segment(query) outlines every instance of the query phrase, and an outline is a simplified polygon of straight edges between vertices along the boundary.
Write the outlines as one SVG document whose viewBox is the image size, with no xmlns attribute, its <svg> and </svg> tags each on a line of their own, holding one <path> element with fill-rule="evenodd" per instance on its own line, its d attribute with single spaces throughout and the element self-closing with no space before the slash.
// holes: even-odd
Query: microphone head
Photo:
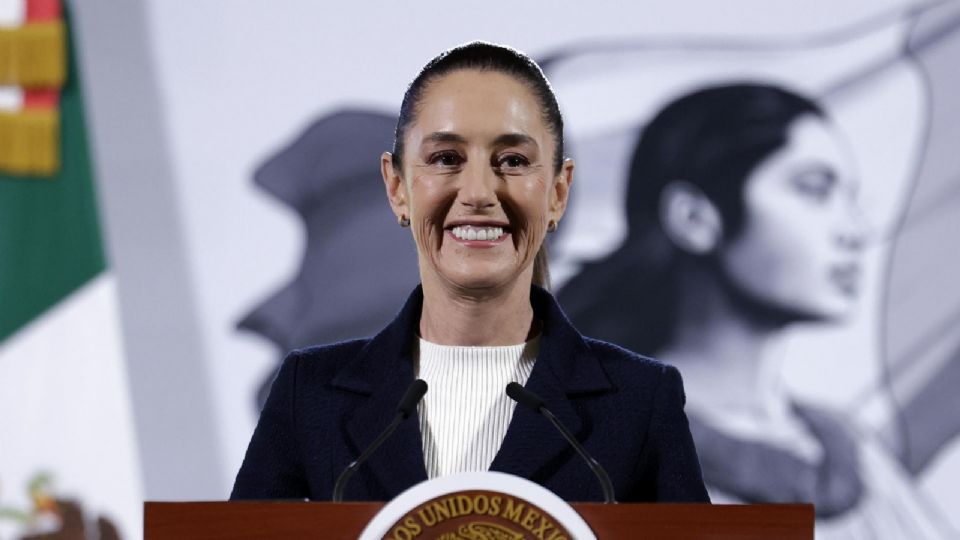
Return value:
<svg viewBox="0 0 960 540">
<path fill-rule="evenodd" d="M 511 382 L 506 387 L 506 393 L 510 398 L 519 403 L 530 408 L 535 411 L 539 411 L 544 405 L 543 400 L 538 396 L 521 385 L 516 382 Z"/>
<path fill-rule="evenodd" d="M 415 411 L 416 407 L 427 391 L 428 387 L 427 383 L 421 379 L 415 379 L 407 389 L 403 397 L 398 405 L 397 411 L 405 418 L 409 417 Z"/>
</svg>

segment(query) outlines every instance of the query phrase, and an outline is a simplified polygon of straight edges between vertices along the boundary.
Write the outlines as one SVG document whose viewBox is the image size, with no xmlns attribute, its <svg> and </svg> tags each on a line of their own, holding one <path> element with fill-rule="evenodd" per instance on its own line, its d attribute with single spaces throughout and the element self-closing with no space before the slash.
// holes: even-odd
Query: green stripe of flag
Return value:
<svg viewBox="0 0 960 540">
<path fill-rule="evenodd" d="M 68 51 L 68 77 L 61 95 L 61 170 L 51 178 L 23 178 L 0 174 L 0 342 L 105 269 L 106 265 L 100 230 L 82 103 L 74 52 L 71 44 Z"/>
</svg>

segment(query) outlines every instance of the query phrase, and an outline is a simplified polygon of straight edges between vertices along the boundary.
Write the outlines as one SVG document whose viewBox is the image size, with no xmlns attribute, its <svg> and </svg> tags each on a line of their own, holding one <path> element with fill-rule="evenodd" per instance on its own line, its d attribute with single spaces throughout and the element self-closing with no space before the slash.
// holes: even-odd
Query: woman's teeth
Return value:
<svg viewBox="0 0 960 540">
<path fill-rule="evenodd" d="M 484 227 L 462 226 L 457 226 L 452 229 L 453 235 L 459 239 L 464 240 L 497 240 L 505 233 L 501 227 Z"/>
</svg>

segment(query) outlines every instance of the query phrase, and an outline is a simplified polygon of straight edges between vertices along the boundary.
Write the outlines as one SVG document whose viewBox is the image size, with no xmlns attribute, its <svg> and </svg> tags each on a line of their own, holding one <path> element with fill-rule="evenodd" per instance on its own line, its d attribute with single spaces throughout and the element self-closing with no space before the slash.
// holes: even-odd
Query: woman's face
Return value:
<svg viewBox="0 0 960 540">
<path fill-rule="evenodd" d="M 543 121 L 538 103 L 528 87 L 510 76 L 495 71 L 459 70 L 430 82 L 423 93 L 415 117 L 406 134 L 402 176 L 393 172 L 389 155 L 385 155 L 382 166 L 390 202 L 396 214 L 409 217 L 418 252 L 422 280 L 439 280 L 460 289 L 492 289 L 518 282 L 528 285 L 532 277 L 532 263 L 546 235 L 548 221 L 559 221 L 566 204 L 573 164 L 566 161 L 560 175 L 554 175 L 554 137 Z"/>
<path fill-rule="evenodd" d="M 861 278 L 861 254 L 865 232 L 856 200 L 857 183 L 845 147 L 829 124 L 814 115 L 805 115 L 795 120 L 789 128 L 787 144 L 758 165 L 746 182 L 744 188 L 744 228 L 720 250 L 720 262 L 733 285 L 754 300 L 798 319 L 817 320 L 835 320 L 849 315 L 858 296 Z"/>
</svg>

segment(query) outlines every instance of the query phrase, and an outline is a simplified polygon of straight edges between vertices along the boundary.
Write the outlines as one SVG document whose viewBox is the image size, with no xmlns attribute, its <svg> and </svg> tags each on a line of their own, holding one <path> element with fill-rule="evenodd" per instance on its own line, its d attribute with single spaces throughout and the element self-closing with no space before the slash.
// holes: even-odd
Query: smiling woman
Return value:
<svg viewBox="0 0 960 540">
<path fill-rule="evenodd" d="M 572 160 L 562 160 L 558 166 L 553 165 L 559 139 L 543 119 L 535 96 L 529 89 L 529 85 L 511 75 L 489 70 L 462 69 L 433 78 L 420 96 L 416 120 L 398 130 L 395 155 L 382 155 L 382 168 L 391 205 L 401 221 L 409 218 L 417 246 L 425 300 L 420 329 L 422 338 L 439 343 L 463 345 L 504 345 L 522 343 L 528 336 L 532 314 L 528 298 L 536 260 L 548 229 L 557 225 L 566 205 L 573 168 Z M 458 342 L 463 331 L 449 324 L 452 318 L 474 317 L 459 306 L 433 302 L 450 294 L 460 298 L 472 298 L 468 310 L 499 308 L 497 303 L 475 302 L 482 298 L 509 298 L 515 307 L 499 317 L 481 317 L 485 324 L 470 329 L 468 343 Z M 538 269 L 542 286 L 546 283 L 545 260 Z"/>
<path fill-rule="evenodd" d="M 356 500 L 388 500 L 419 481 L 456 472 L 493 470 L 530 478 L 568 500 L 600 500 L 603 494 L 592 473 L 547 421 L 529 409 L 516 410 L 504 390 L 513 381 L 536 393 L 609 473 L 618 501 L 708 501 L 684 410 L 683 387 L 676 369 L 577 333 L 549 293 L 543 241 L 563 217 L 573 176 L 574 162 L 563 157 L 562 120 L 555 96 L 537 64 L 521 53 L 495 44 L 475 42 L 445 52 L 427 64 L 407 90 L 401 108 L 393 151 L 382 154 L 380 163 L 387 196 L 400 226 L 411 228 L 418 255 L 421 282 L 394 321 L 375 337 L 290 352 L 274 383 L 235 484 L 232 498 L 332 498 L 335 475 L 354 460 L 394 415 L 403 390 L 417 377 L 426 381 L 430 389 L 417 410 L 418 422 L 406 422 L 361 468 L 345 497 Z"/>
</svg>

